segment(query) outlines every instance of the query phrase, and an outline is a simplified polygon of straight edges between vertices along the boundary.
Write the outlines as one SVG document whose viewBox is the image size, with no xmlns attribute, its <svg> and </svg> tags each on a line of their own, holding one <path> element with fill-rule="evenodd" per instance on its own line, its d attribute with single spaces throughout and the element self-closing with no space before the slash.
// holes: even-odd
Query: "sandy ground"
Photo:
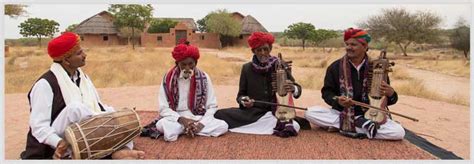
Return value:
<svg viewBox="0 0 474 164">
<path fill-rule="evenodd" d="M 394 119 L 398 121 L 405 127 L 417 133 L 431 142 L 452 152 L 465 159 L 470 159 L 469 155 L 470 151 L 469 147 L 470 143 L 470 118 L 469 107 L 434 101 L 426 99 L 401 95 L 397 104 L 392 106 L 391 110 L 411 116 L 421 120 L 417 122 L 394 116 Z M 26 136 L 28 128 L 29 109 L 26 92 L 18 94 L 5 94 L 5 159 L 18 159 L 19 155 L 25 148 Z M 103 102 L 116 108 L 129 107 L 136 107 L 137 110 L 157 110 L 158 103 L 157 98 L 158 86 L 145 86 L 139 87 L 103 88 L 98 90 Z M 219 107 L 222 108 L 236 106 L 235 98 L 238 88 L 237 86 L 215 86 Z M 322 105 L 326 106 L 322 100 L 321 95 L 319 90 L 303 90 L 303 94 L 301 98 L 295 101 L 296 105 L 306 107 L 317 105 Z M 300 116 L 303 113 L 299 112 Z"/>
<path fill-rule="evenodd" d="M 435 91 L 442 96 L 446 98 L 459 98 L 465 100 L 469 100 L 470 96 L 470 79 L 468 78 L 452 76 L 438 73 L 420 69 L 412 68 L 405 66 L 401 66 L 407 68 L 407 71 L 410 76 L 424 81 L 424 85 L 427 89 L 431 91 Z"/>
</svg>

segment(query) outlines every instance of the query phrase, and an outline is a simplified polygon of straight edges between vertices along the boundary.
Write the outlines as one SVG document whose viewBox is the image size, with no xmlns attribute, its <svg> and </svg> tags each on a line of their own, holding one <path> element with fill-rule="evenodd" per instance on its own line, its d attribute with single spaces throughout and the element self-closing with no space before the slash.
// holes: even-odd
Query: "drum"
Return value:
<svg viewBox="0 0 474 164">
<path fill-rule="evenodd" d="M 125 108 L 118 111 L 96 115 L 92 117 L 70 125 L 65 129 L 65 137 L 67 141 L 71 146 L 73 159 L 100 159 L 118 150 L 131 141 L 140 134 L 141 130 L 140 120 L 138 115 L 134 109 Z"/>
</svg>

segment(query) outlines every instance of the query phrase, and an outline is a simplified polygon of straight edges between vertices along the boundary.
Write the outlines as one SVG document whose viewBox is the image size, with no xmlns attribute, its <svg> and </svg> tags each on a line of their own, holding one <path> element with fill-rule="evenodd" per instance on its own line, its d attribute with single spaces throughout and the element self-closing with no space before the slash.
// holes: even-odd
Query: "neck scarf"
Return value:
<svg viewBox="0 0 474 164">
<path fill-rule="evenodd" d="M 352 99 L 354 95 L 354 92 L 352 84 L 351 71 L 351 65 L 347 55 L 343 55 L 345 56 L 340 60 L 339 77 L 339 81 L 340 85 L 339 87 L 341 96 L 346 96 Z M 344 109 L 340 114 L 340 130 L 350 132 L 355 132 L 354 116 L 355 112 L 354 109 L 354 105 Z M 369 60 L 366 54 L 365 58 L 365 62 L 363 63 L 365 67 L 364 71 L 362 75 L 363 82 L 362 95 L 362 101 L 367 103 L 368 79 L 368 62 Z"/>
<path fill-rule="evenodd" d="M 191 80 L 188 98 L 188 109 L 190 109 L 193 114 L 198 115 L 204 115 L 206 111 L 207 93 L 207 78 L 204 72 L 200 70 L 195 67 L 194 70 L 194 74 L 190 80 Z M 178 107 L 179 95 L 178 80 L 181 70 L 176 66 L 171 69 L 168 72 L 165 76 L 163 86 L 165 89 L 165 91 L 170 108 L 176 111 L 177 105 Z"/>
<path fill-rule="evenodd" d="M 56 77 L 62 94 L 65 102 L 66 106 L 73 102 L 79 102 L 85 104 L 92 112 L 99 113 L 102 111 L 99 105 L 97 92 L 95 88 L 90 80 L 83 72 L 79 67 L 78 69 L 79 73 L 79 77 L 81 80 L 79 87 L 72 81 L 70 77 L 66 71 L 61 65 L 57 63 L 53 63 L 50 69 Z"/>
<path fill-rule="evenodd" d="M 258 73 L 267 73 L 272 70 L 272 69 L 275 64 L 277 60 L 278 62 L 278 58 L 274 56 L 271 56 L 269 57 L 267 62 L 265 63 L 261 63 L 258 59 L 256 55 L 253 55 L 252 62 L 252 70 Z"/>
</svg>

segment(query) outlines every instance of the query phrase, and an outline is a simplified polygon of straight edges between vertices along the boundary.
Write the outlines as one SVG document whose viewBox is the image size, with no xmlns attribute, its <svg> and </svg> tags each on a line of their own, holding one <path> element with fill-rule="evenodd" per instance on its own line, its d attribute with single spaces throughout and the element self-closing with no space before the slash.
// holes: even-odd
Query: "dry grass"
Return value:
<svg viewBox="0 0 474 164">
<path fill-rule="evenodd" d="M 466 61 L 454 59 L 446 59 L 442 60 L 426 61 L 418 60 L 414 60 L 409 64 L 417 68 L 428 70 L 433 70 L 441 73 L 446 74 L 463 77 L 470 77 L 470 66 L 468 62 Z"/>
<path fill-rule="evenodd" d="M 175 64 L 170 54 L 172 48 L 151 48 L 139 47 L 134 51 L 127 47 L 106 47 L 104 48 L 92 48 L 86 49 L 87 59 L 87 65 L 83 67 L 98 88 L 111 87 L 157 85 L 161 82 L 164 73 Z M 6 93 L 27 92 L 36 79 L 50 67 L 51 60 L 46 54 L 45 48 L 29 47 L 11 47 L 9 56 L 5 57 L 5 83 Z M 327 53 L 320 48 L 308 48 L 304 51 L 298 47 L 283 47 L 275 46 L 272 52 L 273 54 L 282 53 L 284 59 L 293 61 L 293 74 L 298 83 L 304 88 L 318 90 L 322 88 L 326 68 L 333 62 L 341 57 L 344 53 L 344 49 L 333 49 L 331 53 Z M 198 63 L 198 67 L 210 75 L 214 84 L 221 85 L 237 85 L 242 64 L 250 60 L 252 56 L 249 48 L 226 48 L 221 50 L 201 49 L 201 58 Z M 405 69 L 400 67 L 394 67 L 394 72 L 390 74 L 392 84 L 399 94 L 415 96 L 465 105 L 469 104 L 468 98 L 454 96 L 450 99 L 444 98 L 437 93 L 426 90 L 421 80 L 410 77 Z M 453 74 L 469 77 L 469 66 L 464 64 L 462 59 L 455 59 L 446 57 L 441 60 L 395 60 L 399 64 L 410 64 L 448 74 Z M 372 58 L 378 56 L 379 51 L 369 51 Z M 218 53 L 229 55 L 224 58 L 218 57 Z M 415 54 L 415 56 L 424 54 Z"/>
<path fill-rule="evenodd" d="M 165 72 L 169 70 L 174 64 L 174 59 L 170 56 L 171 48 L 137 48 L 134 52 L 126 47 L 108 47 L 106 48 L 90 48 L 86 50 L 87 58 L 86 66 L 82 68 L 92 79 L 96 87 L 100 88 L 107 87 L 136 86 L 159 85 Z M 28 92 L 35 80 L 50 67 L 51 60 L 44 51 L 38 48 L 15 48 L 11 51 L 13 55 L 5 58 L 6 62 L 5 76 L 6 80 L 6 93 Z M 240 65 L 227 62 L 216 57 L 215 55 L 203 52 L 198 64 L 199 68 L 207 72 L 212 78 L 214 84 L 223 84 L 223 82 L 229 81 L 229 77 L 237 77 L 240 73 Z M 31 51 L 33 55 L 27 57 L 23 56 L 25 53 Z"/>
<path fill-rule="evenodd" d="M 442 101 L 456 104 L 469 106 L 470 104 L 469 99 L 464 97 L 459 96 L 457 95 L 450 98 L 446 98 L 435 92 L 431 91 L 427 89 L 426 88 L 423 83 L 422 80 L 409 78 L 410 79 L 404 80 L 394 81 L 392 84 L 393 86 L 396 90 L 398 94 L 402 95 L 406 95 L 425 98 L 434 100 L 438 101 Z"/>
<path fill-rule="evenodd" d="M 419 53 L 414 53 L 409 56 L 414 58 L 411 60 L 404 60 L 396 61 L 402 64 L 406 64 L 412 67 L 427 70 L 433 71 L 445 74 L 462 77 L 470 78 L 470 63 L 463 58 L 461 54 L 454 54 L 450 53 L 446 54 L 435 53 L 440 50 L 435 50 Z M 430 59 L 426 57 L 432 56 L 433 57 Z"/>
</svg>

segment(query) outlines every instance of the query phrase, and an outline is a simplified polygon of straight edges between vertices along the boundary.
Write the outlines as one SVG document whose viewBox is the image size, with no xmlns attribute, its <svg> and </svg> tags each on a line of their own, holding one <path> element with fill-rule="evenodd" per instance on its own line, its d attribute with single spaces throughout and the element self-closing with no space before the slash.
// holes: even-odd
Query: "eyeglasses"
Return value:
<svg viewBox="0 0 474 164">
<path fill-rule="evenodd" d="M 265 52 L 269 52 L 270 50 L 270 48 L 268 47 L 260 47 L 253 50 L 256 52 L 260 52 L 264 51 Z"/>
</svg>

